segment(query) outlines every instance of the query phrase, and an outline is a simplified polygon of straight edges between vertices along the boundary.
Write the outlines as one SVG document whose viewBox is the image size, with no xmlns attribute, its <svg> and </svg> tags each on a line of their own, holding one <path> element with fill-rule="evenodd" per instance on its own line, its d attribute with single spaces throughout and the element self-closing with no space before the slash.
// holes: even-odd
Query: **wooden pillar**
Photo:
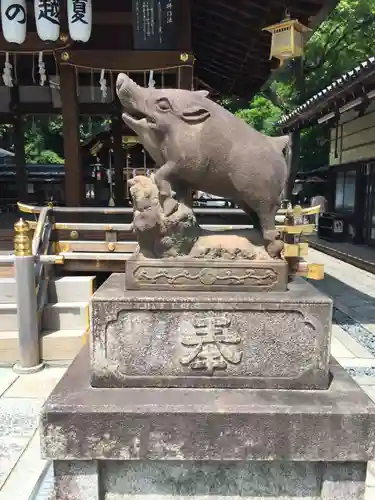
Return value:
<svg viewBox="0 0 375 500">
<path fill-rule="evenodd" d="M 28 197 L 27 186 L 27 172 L 25 158 L 25 145 L 24 124 L 24 120 L 22 116 L 15 116 L 13 128 L 14 136 L 15 159 L 16 169 L 16 180 L 18 201 L 26 202 Z"/>
<path fill-rule="evenodd" d="M 113 147 L 113 156 L 114 162 L 113 162 L 115 173 L 115 198 L 116 206 L 124 206 L 125 190 L 123 172 L 125 164 L 125 159 L 123 146 L 122 141 L 122 126 L 121 117 L 118 115 L 114 115 L 112 118 L 112 125 Z"/>
<path fill-rule="evenodd" d="M 366 201 L 367 181 L 366 174 L 367 168 L 367 164 L 361 163 L 357 167 L 356 172 L 355 195 L 355 202 L 353 218 L 353 224 L 355 228 L 355 235 L 352 243 L 359 244 L 364 244 L 364 236 L 366 221 Z"/>
<path fill-rule="evenodd" d="M 25 147 L 24 124 L 24 118 L 19 112 L 19 106 L 20 102 L 19 95 L 19 87 L 16 85 L 10 88 L 10 110 L 14 113 L 13 126 L 13 140 L 15 152 L 16 178 L 17 193 L 18 201 L 26 202 L 28 197 L 27 188 L 27 172 L 25 158 Z"/>
<path fill-rule="evenodd" d="M 179 0 L 178 18 L 179 36 L 178 44 L 181 52 L 191 52 L 192 45 L 191 36 L 191 0 Z M 178 69 L 178 86 L 182 89 L 192 90 L 193 82 L 193 68 L 188 66 L 183 66 Z"/>
<path fill-rule="evenodd" d="M 60 69 L 60 88 L 62 108 L 65 166 L 64 164 L 65 176 L 65 202 L 67 206 L 80 206 L 84 198 L 83 174 L 81 166 L 81 148 L 79 134 L 79 110 L 76 85 L 76 77 L 74 67 L 67 65 L 62 65 Z"/>
<path fill-rule="evenodd" d="M 179 88 L 188 90 L 192 90 L 193 86 L 193 68 L 188 66 L 183 66 L 178 69 L 178 84 Z"/>
</svg>

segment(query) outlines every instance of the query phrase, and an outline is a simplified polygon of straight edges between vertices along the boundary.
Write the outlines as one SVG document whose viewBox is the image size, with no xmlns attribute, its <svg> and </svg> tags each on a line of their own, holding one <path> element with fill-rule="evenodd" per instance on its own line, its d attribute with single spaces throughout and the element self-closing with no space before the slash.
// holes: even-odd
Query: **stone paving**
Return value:
<svg viewBox="0 0 375 500">
<path fill-rule="evenodd" d="M 10 368 L 0 368 L 0 500 L 53 500 L 52 472 L 50 465 L 40 457 L 38 427 L 38 414 L 43 403 L 65 371 L 67 367 L 55 366 L 48 367 L 40 373 L 24 376 L 15 375 Z M 375 275 L 363 271 L 316 251 L 310 250 L 309 261 L 324 264 L 326 273 L 324 281 L 314 283 L 320 290 L 333 298 L 335 307 L 332 341 L 332 353 L 375 402 Z M 369 466 L 366 500 L 375 500 L 375 462 Z"/>
</svg>

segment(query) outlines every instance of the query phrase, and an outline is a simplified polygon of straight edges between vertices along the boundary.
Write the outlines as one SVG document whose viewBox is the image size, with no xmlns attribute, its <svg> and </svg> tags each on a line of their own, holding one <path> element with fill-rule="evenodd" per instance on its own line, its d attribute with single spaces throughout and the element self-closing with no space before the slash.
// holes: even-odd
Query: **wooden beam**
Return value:
<svg viewBox="0 0 375 500">
<path fill-rule="evenodd" d="M 80 206 L 83 199 L 83 185 L 81 163 L 81 148 L 79 134 L 79 112 L 76 91 L 76 78 L 74 68 L 69 66 L 61 66 L 60 71 L 61 96 L 62 106 L 63 125 L 65 170 L 65 202 L 67 206 Z"/>
<path fill-rule="evenodd" d="M 212 10 L 220 10 L 230 12 L 233 19 L 240 18 L 244 18 L 248 19 L 253 20 L 254 16 L 254 11 L 258 11 L 260 15 L 265 12 L 268 8 L 267 2 L 261 3 L 263 2 L 247 2 L 248 6 L 245 8 L 238 8 L 234 2 L 230 4 L 224 0 L 223 2 L 216 0 L 206 0 L 209 8 L 207 9 L 208 13 Z"/>
<path fill-rule="evenodd" d="M 93 10 L 92 15 L 94 25 L 107 25 L 112 26 L 127 25 L 129 26 L 133 24 L 133 16 L 132 12 L 123 12 L 101 11 L 97 11 Z"/>
<path fill-rule="evenodd" d="M 207 64 L 201 69 L 205 72 L 217 76 L 221 79 L 223 79 L 231 81 L 233 80 L 233 78 L 221 72 L 215 66 L 214 68 L 212 67 L 208 64 Z"/>
<path fill-rule="evenodd" d="M 63 47 L 71 45 L 72 41 L 69 39 L 65 42 L 61 41 L 60 39 L 55 42 L 47 43 L 41 40 L 38 36 L 36 32 L 28 32 L 26 38 L 25 42 L 21 45 L 16 44 L 12 43 L 8 43 L 5 39 L 2 33 L 0 33 L 0 52 L 29 52 L 50 51 L 51 53 L 55 50 L 62 49 Z"/>
<path fill-rule="evenodd" d="M 74 50 L 64 52 L 61 54 L 63 58 L 68 57 L 67 59 L 62 60 L 62 64 L 69 64 L 98 69 L 104 68 L 109 70 L 120 71 L 148 71 L 152 69 L 165 69 L 185 64 L 193 64 L 194 58 L 191 52 L 187 61 L 181 61 L 181 51 L 128 51 L 124 50 L 110 51 L 100 51 Z"/>
<path fill-rule="evenodd" d="M 44 102 L 40 103 L 34 102 L 21 102 L 18 108 L 20 114 L 25 115 L 61 115 L 61 108 L 53 107 L 52 103 Z M 78 105 L 79 115 L 90 116 L 102 116 L 111 115 L 113 112 L 114 106 L 110 103 L 79 103 Z"/>
<path fill-rule="evenodd" d="M 203 52 L 208 52 L 206 53 L 212 52 L 222 57 L 226 57 L 227 55 L 230 59 L 237 60 L 242 64 L 244 58 L 239 55 L 238 51 L 232 50 L 226 43 L 216 41 L 212 43 L 202 41 L 198 41 L 200 42 L 195 43 L 194 47 L 198 53 Z"/>
<path fill-rule="evenodd" d="M 209 65 L 223 71 L 225 73 L 230 72 L 234 74 L 237 74 L 241 67 L 242 66 L 239 66 L 233 62 L 233 63 L 229 60 L 222 61 L 214 58 L 215 57 L 209 57 L 208 55 L 203 58 L 199 58 L 198 60 L 200 64 L 200 66 L 204 66 Z"/>
<path fill-rule="evenodd" d="M 92 20 L 94 25 L 132 25 L 133 19 L 132 12 L 116 11 L 110 11 L 96 10 L 96 4 L 93 8 L 92 16 Z M 34 25 L 35 14 L 34 13 L 34 2 L 27 2 L 27 9 L 28 25 Z M 63 13 L 61 8 L 60 10 L 61 14 Z"/>
</svg>

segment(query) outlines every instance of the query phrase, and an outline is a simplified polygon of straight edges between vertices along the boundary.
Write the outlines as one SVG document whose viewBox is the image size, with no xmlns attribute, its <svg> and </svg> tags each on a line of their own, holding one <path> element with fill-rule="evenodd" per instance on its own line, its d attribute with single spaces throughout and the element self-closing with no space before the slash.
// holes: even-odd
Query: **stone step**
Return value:
<svg viewBox="0 0 375 500">
<path fill-rule="evenodd" d="M 62 302 L 88 302 L 94 291 L 95 281 L 95 276 L 67 276 L 65 277 L 57 278 L 50 281 L 49 288 L 49 302 L 53 303 Z M 0 277 L 0 304 L 16 304 L 16 282 L 14 278 L 10 277 Z"/>
<path fill-rule="evenodd" d="M 86 340 L 86 329 L 78 329 L 76 330 L 59 330 L 43 331 L 41 335 L 41 355 L 43 360 L 50 362 L 72 360 L 75 358 Z"/>
<path fill-rule="evenodd" d="M 16 282 L 14 278 L 10 277 L 4 277 L 0 278 L 0 304 L 7 304 L 16 303 Z"/>
<path fill-rule="evenodd" d="M 60 302 L 58 303 L 49 303 L 44 307 L 42 320 L 43 330 L 72 330 L 89 329 L 89 309 L 88 302 Z"/>
<path fill-rule="evenodd" d="M 49 285 L 49 302 L 53 303 L 64 302 L 88 302 L 94 292 L 95 282 L 95 276 L 65 276 L 63 277 L 57 278 L 51 281 Z"/>
<path fill-rule="evenodd" d="M 86 340 L 85 330 L 61 330 L 43 331 L 41 335 L 41 356 L 43 360 L 48 362 L 67 361 L 73 360 L 80 350 L 83 344 Z M 15 363 L 19 360 L 18 331 L 10 331 L 8 332 L 0 332 L 0 365 L 11 365 Z"/>
<path fill-rule="evenodd" d="M 13 277 L 14 275 L 14 269 L 13 264 L 0 264 L 0 278 L 7 277 Z"/>
<path fill-rule="evenodd" d="M 5 304 L 0 303 L 0 332 L 4 332 L 11 331 L 18 332 L 17 311 L 17 305 L 14 303 L 3 303 Z"/>
<path fill-rule="evenodd" d="M 44 330 L 66 330 L 89 329 L 89 313 L 88 302 L 66 302 L 64 303 L 47 304 L 43 311 L 42 326 Z M 13 303 L 0 304 L 0 332 L 14 331 L 18 332 L 17 309 L 17 305 Z"/>
</svg>

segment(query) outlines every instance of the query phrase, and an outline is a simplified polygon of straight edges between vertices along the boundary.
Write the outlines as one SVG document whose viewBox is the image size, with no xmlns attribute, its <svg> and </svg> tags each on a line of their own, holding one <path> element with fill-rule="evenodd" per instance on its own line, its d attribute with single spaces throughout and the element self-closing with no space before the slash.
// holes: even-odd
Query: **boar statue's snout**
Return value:
<svg viewBox="0 0 375 500">
<path fill-rule="evenodd" d="M 126 108 L 133 108 L 136 103 L 138 108 L 140 102 L 144 101 L 144 89 L 141 87 L 128 76 L 122 73 L 118 75 L 116 82 L 116 87 L 117 95 L 122 105 Z"/>
<path fill-rule="evenodd" d="M 128 78 L 126 74 L 120 73 L 117 78 L 116 84 L 116 88 L 118 92 L 119 91 L 124 87 L 126 87 L 126 81 Z"/>
<path fill-rule="evenodd" d="M 121 101 L 121 97 L 125 97 L 129 95 L 131 90 L 131 84 L 132 82 L 135 86 L 136 84 L 125 74 L 122 73 L 118 75 L 116 83 L 116 87 L 117 95 Z"/>
</svg>

